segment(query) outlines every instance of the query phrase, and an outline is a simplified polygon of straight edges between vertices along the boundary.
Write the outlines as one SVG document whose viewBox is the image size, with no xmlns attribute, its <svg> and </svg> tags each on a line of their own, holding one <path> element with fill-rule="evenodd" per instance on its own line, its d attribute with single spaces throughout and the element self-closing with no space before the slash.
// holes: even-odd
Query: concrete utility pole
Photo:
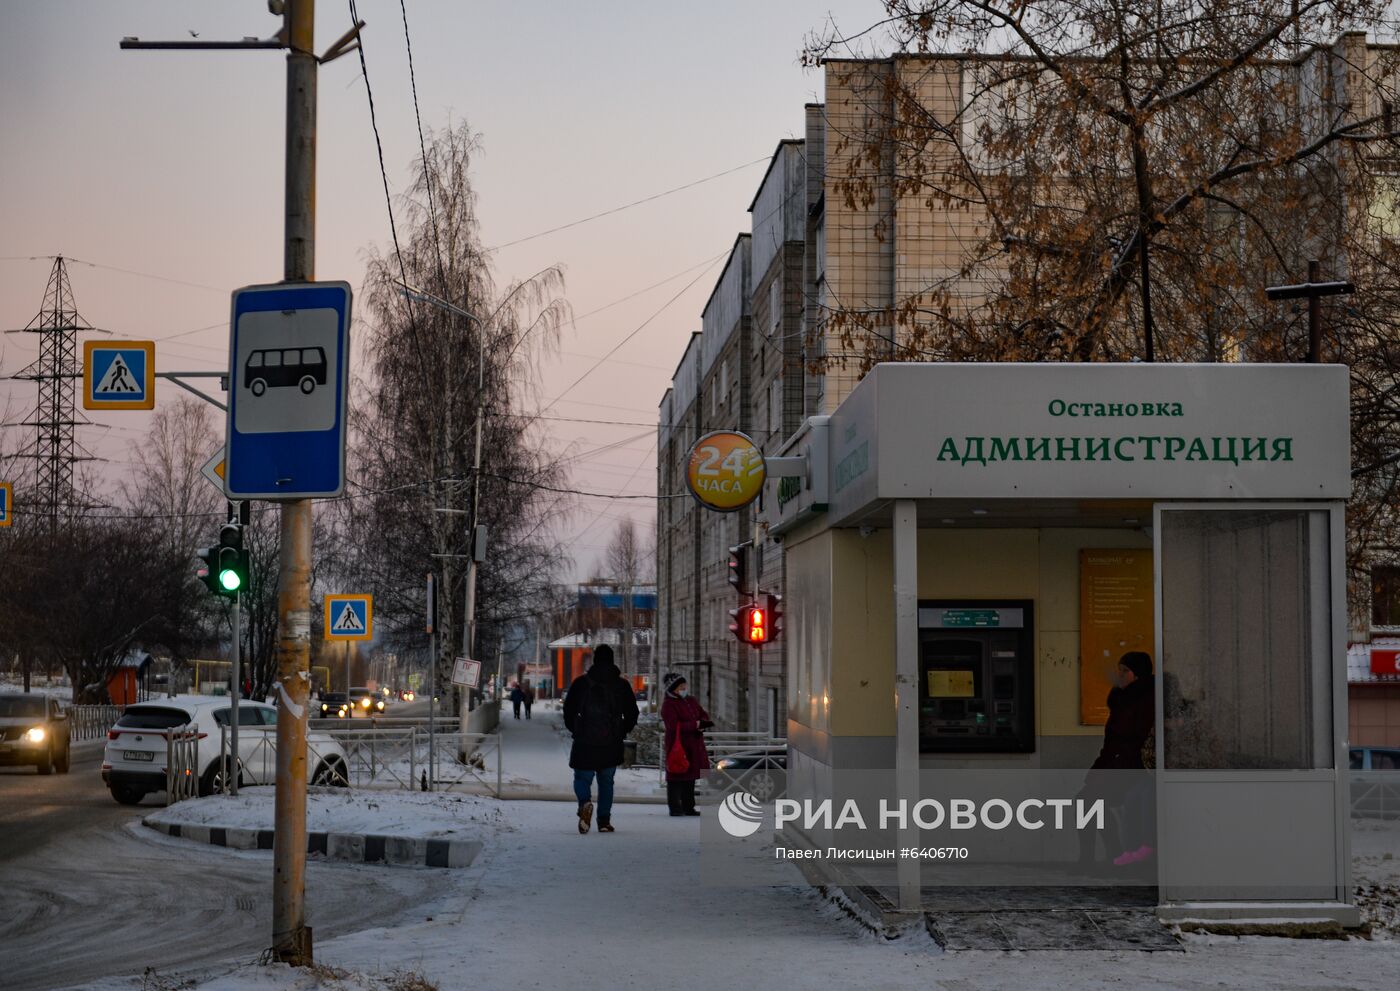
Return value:
<svg viewBox="0 0 1400 991">
<path fill-rule="evenodd" d="M 307 737 L 311 615 L 310 590 L 313 509 L 309 498 L 283 503 L 280 524 L 279 622 L 276 653 L 280 695 L 278 708 L 274 834 L 273 958 L 296 967 L 312 963 L 312 934 L 305 924 Z M 284 281 L 302 282 L 314 279 L 316 128 L 318 61 L 314 51 L 314 0 L 287 0 L 284 13 L 287 50 L 284 233 Z"/>
<path fill-rule="evenodd" d="M 305 925 L 304 878 L 306 852 L 307 708 L 310 691 L 310 581 L 312 550 L 312 505 L 309 498 L 284 502 L 281 514 L 277 660 L 279 687 L 277 734 L 272 959 L 298 966 L 312 963 L 311 930 Z M 355 50 L 363 22 L 357 22 L 319 60 L 314 53 L 314 0 L 268 0 L 269 12 L 283 17 L 282 31 L 272 38 L 234 41 L 146 41 L 132 37 L 121 39 L 121 49 L 172 50 L 287 50 L 284 234 L 284 282 L 302 282 L 314 279 L 315 163 L 318 65 Z"/>
</svg>

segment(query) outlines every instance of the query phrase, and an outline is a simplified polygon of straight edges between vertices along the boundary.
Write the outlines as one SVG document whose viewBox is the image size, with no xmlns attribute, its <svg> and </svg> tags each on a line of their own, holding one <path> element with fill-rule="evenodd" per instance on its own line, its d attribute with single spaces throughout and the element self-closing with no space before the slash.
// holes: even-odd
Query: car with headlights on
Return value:
<svg viewBox="0 0 1400 991">
<path fill-rule="evenodd" d="M 318 702 L 313 702 L 313 714 L 322 718 L 348 718 L 350 714 L 349 709 L 350 705 L 348 695 L 342 692 L 321 692 Z"/>
<path fill-rule="evenodd" d="M 196 730 L 196 758 L 191 769 L 197 778 L 200 796 L 222 791 L 237 766 L 240 784 L 273 784 L 275 777 L 277 709 L 272 705 L 251 700 L 240 701 L 238 715 L 238 760 L 223 752 L 232 720 L 232 708 L 228 696 L 180 695 L 129 705 L 109 732 L 100 775 L 118 803 L 137 805 L 147 793 L 167 790 L 168 738 L 171 731 L 191 727 Z M 348 758 L 342 745 L 327 733 L 312 731 L 307 734 L 309 782 L 316 785 L 343 785 L 348 783 Z"/>
<path fill-rule="evenodd" d="M 383 714 L 386 706 L 384 698 L 381 694 L 366 687 L 351 687 L 348 694 L 350 707 L 350 716 L 355 719 Z"/>
<path fill-rule="evenodd" d="M 55 699 L 35 694 L 0 694 L 0 765 L 34 765 L 39 774 L 68 773 L 70 766 L 70 739 L 68 718 Z"/>
</svg>

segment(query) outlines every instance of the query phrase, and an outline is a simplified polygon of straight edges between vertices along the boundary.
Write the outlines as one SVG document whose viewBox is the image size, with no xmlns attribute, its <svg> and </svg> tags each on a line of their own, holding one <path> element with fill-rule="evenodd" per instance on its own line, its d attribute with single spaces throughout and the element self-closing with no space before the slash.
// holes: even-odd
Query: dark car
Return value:
<svg viewBox="0 0 1400 991">
<path fill-rule="evenodd" d="M 1393 771 L 1400 770 L 1400 747 L 1351 747 L 1350 752 L 1350 770 L 1386 770 Z"/>
<path fill-rule="evenodd" d="M 711 787 L 722 793 L 737 790 L 746 791 L 765 802 L 784 790 L 787 761 L 787 750 L 785 746 L 770 746 L 741 751 L 722 756 L 715 760 L 713 769 L 708 773 L 708 781 Z"/>
<path fill-rule="evenodd" d="M 55 699 L 29 694 L 0 694 L 0 764 L 17 765 L 34 765 L 40 774 L 51 774 L 55 769 L 66 774 L 70 766 L 70 735 L 68 719 Z"/>
<path fill-rule="evenodd" d="M 349 718 L 349 702 L 347 694 L 342 692 L 321 692 L 319 710 L 312 709 L 315 713 L 324 718 Z"/>
</svg>

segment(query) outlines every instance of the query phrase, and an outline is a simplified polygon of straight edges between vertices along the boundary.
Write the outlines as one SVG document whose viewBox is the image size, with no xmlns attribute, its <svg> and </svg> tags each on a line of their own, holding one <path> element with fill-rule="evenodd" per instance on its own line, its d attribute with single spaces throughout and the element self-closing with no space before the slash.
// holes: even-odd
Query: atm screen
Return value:
<svg viewBox="0 0 1400 991">
<path fill-rule="evenodd" d="M 935 698 L 969 698 L 974 696 L 975 676 L 973 670 L 929 670 L 928 675 L 928 694 Z"/>
</svg>

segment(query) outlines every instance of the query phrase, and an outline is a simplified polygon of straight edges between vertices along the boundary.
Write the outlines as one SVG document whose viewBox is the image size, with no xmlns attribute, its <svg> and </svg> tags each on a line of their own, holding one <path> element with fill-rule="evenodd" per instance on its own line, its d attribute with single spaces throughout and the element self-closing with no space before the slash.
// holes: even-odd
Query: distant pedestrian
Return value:
<svg viewBox="0 0 1400 991">
<path fill-rule="evenodd" d="M 578 803 L 578 832 L 583 835 L 589 831 L 593 815 L 592 786 L 595 775 L 598 782 L 598 832 L 615 832 L 611 822 L 615 770 L 623 761 L 625 737 L 637 723 L 639 713 L 630 684 L 621 677 L 610 646 L 603 644 L 595 647 L 589 671 L 570 685 L 564 701 L 564 722 L 573 737 L 569 764 L 574 770 L 574 788 Z"/>
<path fill-rule="evenodd" d="M 714 725 L 701 705 L 689 694 L 687 681 L 681 674 L 672 672 L 663 679 L 665 697 L 660 709 L 665 729 L 662 759 L 666 765 L 667 797 L 670 816 L 697 816 L 701 814 L 696 807 L 695 784 L 711 767 L 702 732 Z"/>
<path fill-rule="evenodd" d="M 512 687 L 509 696 L 513 709 L 514 719 L 520 719 L 521 709 L 522 703 L 524 699 L 524 694 L 520 685 L 517 681 Z"/>
<path fill-rule="evenodd" d="M 522 697 L 525 715 L 528 721 L 531 717 L 531 709 L 536 697 L 536 693 L 532 686 L 527 684 L 524 689 Z"/>
</svg>

